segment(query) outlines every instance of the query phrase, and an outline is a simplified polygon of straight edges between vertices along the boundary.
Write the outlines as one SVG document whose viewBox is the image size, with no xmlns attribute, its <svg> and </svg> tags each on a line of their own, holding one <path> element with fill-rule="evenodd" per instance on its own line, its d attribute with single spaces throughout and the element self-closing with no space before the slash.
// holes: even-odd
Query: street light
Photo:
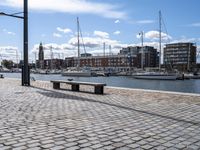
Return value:
<svg viewBox="0 0 200 150">
<path fill-rule="evenodd" d="M 9 14 L 3 13 L 5 12 L 0 12 L 0 15 L 6 16 L 13 17 L 21 19 L 25 20 L 24 21 L 24 39 L 23 44 L 24 48 L 23 46 L 24 54 L 24 60 L 22 70 L 22 86 L 30 86 L 30 74 L 28 60 L 28 0 L 24 0 L 24 11 L 19 13 Z M 22 13 L 25 15 L 23 16 L 19 16 L 16 14 L 20 14 Z"/>
</svg>

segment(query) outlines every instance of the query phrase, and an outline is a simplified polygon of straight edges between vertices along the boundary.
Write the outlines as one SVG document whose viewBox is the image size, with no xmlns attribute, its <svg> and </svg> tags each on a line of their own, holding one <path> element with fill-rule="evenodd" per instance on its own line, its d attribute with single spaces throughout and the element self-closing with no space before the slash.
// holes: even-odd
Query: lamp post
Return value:
<svg viewBox="0 0 200 150">
<path fill-rule="evenodd" d="M 141 50 L 141 67 L 142 71 L 144 68 L 144 60 L 142 59 L 144 59 L 143 55 L 144 57 L 144 51 L 143 40 L 144 36 L 143 38 L 144 34 L 144 32 L 142 30 L 139 34 L 141 37 L 141 47 L 142 45 Z"/>
<path fill-rule="evenodd" d="M 24 35 L 23 39 L 24 37 L 23 45 L 24 55 L 24 59 L 22 71 L 22 86 L 30 86 L 30 74 L 28 60 L 28 0 L 24 0 L 24 10 L 23 12 L 24 16 L 20 16 L 16 15 L 21 13 L 7 14 L 3 12 L 0 12 L 0 15 L 6 16 L 13 17 L 21 19 L 23 19 L 24 23 L 24 28 L 23 26 L 24 31 Z"/>
</svg>

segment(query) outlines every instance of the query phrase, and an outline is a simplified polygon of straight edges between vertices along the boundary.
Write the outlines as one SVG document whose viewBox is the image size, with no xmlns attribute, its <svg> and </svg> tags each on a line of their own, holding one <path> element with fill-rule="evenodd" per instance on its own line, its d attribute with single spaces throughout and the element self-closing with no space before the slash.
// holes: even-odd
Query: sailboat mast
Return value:
<svg viewBox="0 0 200 150">
<path fill-rule="evenodd" d="M 159 72 L 161 69 L 161 44 L 162 40 L 161 37 L 162 39 L 161 34 L 161 24 L 162 26 L 161 21 L 161 11 L 159 11 Z"/>
<path fill-rule="evenodd" d="M 142 45 L 141 50 L 141 69 L 145 68 L 144 67 L 144 59 L 143 61 L 144 57 L 144 49 L 143 40 L 144 32 L 142 30 L 140 34 L 141 36 L 141 47 Z"/>
<path fill-rule="evenodd" d="M 80 41 L 79 36 L 80 38 L 79 25 L 79 18 L 77 16 L 77 33 L 78 47 L 78 69 L 80 66 Z"/>
</svg>

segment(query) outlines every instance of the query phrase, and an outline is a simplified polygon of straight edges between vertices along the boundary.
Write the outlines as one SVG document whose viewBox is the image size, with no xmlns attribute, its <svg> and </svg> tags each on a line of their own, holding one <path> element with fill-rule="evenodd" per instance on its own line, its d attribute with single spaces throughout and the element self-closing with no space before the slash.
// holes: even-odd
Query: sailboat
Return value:
<svg viewBox="0 0 200 150">
<path fill-rule="evenodd" d="M 71 70 L 64 71 L 62 74 L 62 76 L 67 76 L 82 77 L 91 77 L 92 75 L 91 71 L 87 69 L 80 69 L 80 38 L 79 40 L 80 36 L 80 30 L 79 19 L 77 16 L 77 32 L 78 48 L 78 54 L 77 63 L 77 67 L 75 69 Z"/>
<path fill-rule="evenodd" d="M 158 80 L 176 80 L 178 76 L 176 75 L 178 74 L 173 73 L 161 72 L 161 44 L 162 40 L 161 33 L 161 11 L 159 11 L 159 72 L 147 72 L 137 73 L 133 74 L 133 77 L 137 79 L 143 79 Z M 142 47 L 141 60 L 141 65 L 143 70 L 143 31 L 141 35 L 142 37 Z"/>
</svg>

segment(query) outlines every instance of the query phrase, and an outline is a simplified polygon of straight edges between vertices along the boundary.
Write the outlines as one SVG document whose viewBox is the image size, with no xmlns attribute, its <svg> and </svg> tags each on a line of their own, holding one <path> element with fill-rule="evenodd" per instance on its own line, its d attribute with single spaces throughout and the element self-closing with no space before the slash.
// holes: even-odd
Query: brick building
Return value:
<svg viewBox="0 0 200 150">
<path fill-rule="evenodd" d="M 141 66 L 141 54 L 142 50 L 141 47 L 137 46 L 135 47 L 131 47 L 123 48 L 118 55 L 100 56 L 96 56 L 80 57 L 79 59 L 76 57 L 69 57 L 65 59 L 65 63 L 66 67 L 77 67 L 79 62 L 80 62 L 80 67 L 85 67 L 85 66 L 89 67 L 100 68 L 106 68 L 108 69 L 113 68 L 111 69 L 116 68 L 120 70 L 129 70 L 135 68 L 140 68 Z M 154 67 L 158 66 L 157 50 L 152 47 L 148 46 L 144 46 L 146 47 L 143 47 L 144 58 L 143 63 L 144 63 L 144 67 Z"/>
</svg>

